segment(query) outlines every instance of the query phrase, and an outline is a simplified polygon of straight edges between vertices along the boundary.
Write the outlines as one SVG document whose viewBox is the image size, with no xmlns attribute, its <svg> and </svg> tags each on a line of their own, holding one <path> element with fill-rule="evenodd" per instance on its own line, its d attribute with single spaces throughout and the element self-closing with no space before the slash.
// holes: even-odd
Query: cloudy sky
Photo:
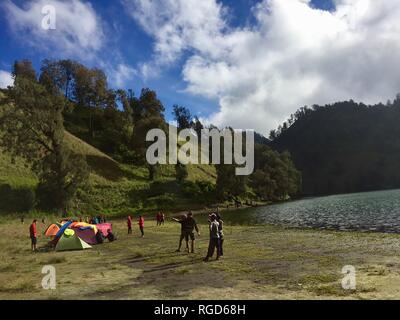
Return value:
<svg viewBox="0 0 400 320">
<path fill-rule="evenodd" d="M 170 120 L 172 104 L 184 105 L 205 121 L 220 126 L 230 125 L 236 128 L 254 129 L 266 135 L 300 107 L 305 105 L 322 104 L 351 99 L 368 103 L 385 102 L 400 92 L 400 1 L 396 0 L 151 0 L 92 0 L 2 0 L 0 4 L 0 88 L 12 82 L 9 72 L 14 59 L 31 59 L 38 71 L 43 58 L 69 58 L 106 70 L 111 87 L 132 88 L 138 93 L 142 87 L 150 87 L 158 92 L 167 109 L 166 116 Z M 41 26 L 44 15 L 41 9 L 49 4 L 56 8 L 56 30 L 44 30 Z"/>
</svg>

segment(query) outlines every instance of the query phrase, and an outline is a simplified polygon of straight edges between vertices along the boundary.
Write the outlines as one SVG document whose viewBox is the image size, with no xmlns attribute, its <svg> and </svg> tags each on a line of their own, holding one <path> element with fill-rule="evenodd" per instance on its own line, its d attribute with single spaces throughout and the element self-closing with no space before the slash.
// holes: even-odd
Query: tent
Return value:
<svg viewBox="0 0 400 320">
<path fill-rule="evenodd" d="M 69 221 L 65 223 L 64 223 L 60 229 L 57 233 L 55 237 L 58 238 L 60 238 L 73 222 L 74 221 Z"/>
<path fill-rule="evenodd" d="M 106 237 L 108 233 L 106 232 L 109 230 L 111 230 L 112 233 L 112 224 L 110 223 L 103 223 L 101 224 L 97 224 L 96 226 L 99 231 L 102 232 L 103 236 Z"/>
<path fill-rule="evenodd" d="M 94 245 L 98 243 L 96 236 L 97 231 L 98 230 L 90 227 L 79 227 L 77 228 L 72 228 L 72 230 L 74 230 L 77 236 L 83 240 L 87 243 L 91 245 Z"/>
<path fill-rule="evenodd" d="M 66 229 L 61 237 L 58 242 L 55 249 L 57 251 L 82 250 L 92 248 L 90 245 L 78 237 L 75 231 L 71 229 Z"/>
<path fill-rule="evenodd" d="M 50 237 L 55 237 L 60 229 L 61 225 L 57 223 L 54 223 L 49 226 L 44 233 L 45 236 Z"/>
</svg>

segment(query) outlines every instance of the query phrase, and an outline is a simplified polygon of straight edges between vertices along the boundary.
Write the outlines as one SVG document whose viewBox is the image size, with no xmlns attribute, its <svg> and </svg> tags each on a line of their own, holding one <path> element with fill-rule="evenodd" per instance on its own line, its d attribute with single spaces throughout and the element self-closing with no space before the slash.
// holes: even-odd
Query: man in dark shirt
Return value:
<svg viewBox="0 0 400 320">
<path fill-rule="evenodd" d="M 187 217 L 188 216 L 184 215 L 180 218 L 182 219 L 172 218 L 172 220 L 177 222 L 181 224 L 181 232 L 178 249 L 177 248 L 176 252 L 180 252 L 181 250 L 182 242 L 184 238 L 186 241 L 186 245 L 187 251 L 189 251 L 188 240 L 185 236 L 184 225 L 187 218 Z"/>
<path fill-rule="evenodd" d="M 197 223 L 193 216 L 192 212 L 190 212 L 186 215 L 180 220 L 173 218 L 173 220 L 179 223 L 181 223 L 181 235 L 179 245 L 177 252 L 179 252 L 180 251 L 183 239 L 187 240 L 186 241 L 186 246 L 188 253 L 189 251 L 189 237 L 191 241 L 191 248 L 190 252 L 193 253 L 196 251 L 194 250 L 195 244 L 195 238 L 194 231 L 195 229 L 199 237 L 200 233 L 198 228 Z"/>
<path fill-rule="evenodd" d="M 193 253 L 196 251 L 194 250 L 195 244 L 195 238 L 194 231 L 195 229 L 199 237 L 200 235 L 199 228 L 198 228 L 196 220 L 193 217 L 193 215 L 191 211 L 188 212 L 187 218 L 184 224 L 184 230 L 186 241 L 188 241 L 190 237 L 191 243 L 191 253 Z"/>
<path fill-rule="evenodd" d="M 115 236 L 111 231 L 110 229 L 107 230 L 107 234 L 106 238 L 110 241 L 108 242 L 112 242 L 116 240 L 117 240 Z"/>
</svg>

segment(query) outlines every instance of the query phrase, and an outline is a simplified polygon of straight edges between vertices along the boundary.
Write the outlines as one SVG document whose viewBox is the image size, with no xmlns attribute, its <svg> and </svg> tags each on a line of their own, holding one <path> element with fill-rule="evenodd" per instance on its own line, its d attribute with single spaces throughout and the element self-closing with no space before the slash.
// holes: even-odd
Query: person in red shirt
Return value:
<svg viewBox="0 0 400 320">
<path fill-rule="evenodd" d="M 156 216 L 157 224 L 157 226 L 160 226 L 161 224 L 161 212 L 158 212 Z"/>
<path fill-rule="evenodd" d="M 141 236 L 143 239 L 144 235 L 144 218 L 141 216 L 139 216 L 139 220 L 138 222 L 139 228 L 141 232 Z"/>
<path fill-rule="evenodd" d="M 128 234 L 132 234 L 132 217 L 130 216 L 128 216 L 127 220 Z"/>
<path fill-rule="evenodd" d="M 37 224 L 36 226 L 37 221 L 35 218 L 29 228 L 31 241 L 31 247 L 32 251 L 37 251 Z"/>
</svg>

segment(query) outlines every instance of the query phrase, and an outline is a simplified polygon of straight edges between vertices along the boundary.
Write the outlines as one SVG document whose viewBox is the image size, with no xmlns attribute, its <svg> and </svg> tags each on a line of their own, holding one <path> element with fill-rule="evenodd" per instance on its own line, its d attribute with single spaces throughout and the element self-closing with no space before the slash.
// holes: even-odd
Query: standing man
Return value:
<svg viewBox="0 0 400 320">
<path fill-rule="evenodd" d="M 157 226 L 160 226 L 161 224 L 161 212 L 159 211 L 156 216 Z"/>
<path fill-rule="evenodd" d="M 184 226 L 184 230 L 185 236 L 188 243 L 189 237 L 191 241 L 191 253 L 193 253 L 196 251 L 194 250 L 195 244 L 195 239 L 194 230 L 196 230 L 198 236 L 200 236 L 200 233 L 197 224 L 196 220 L 193 217 L 193 215 L 191 211 L 188 212 L 187 218 L 183 226 Z"/>
<path fill-rule="evenodd" d="M 141 232 L 141 236 L 143 239 L 144 235 L 144 218 L 141 216 L 139 216 L 139 218 L 138 222 L 139 228 Z"/>
<path fill-rule="evenodd" d="M 219 244 L 219 234 L 218 230 L 219 224 L 216 220 L 217 217 L 215 213 L 211 213 L 209 222 L 210 226 L 210 237 L 208 251 L 207 255 L 204 259 L 205 262 L 208 262 L 211 257 L 213 256 L 215 249 L 217 249 L 217 256 L 216 260 L 219 260 L 219 252 L 218 248 Z"/>
<path fill-rule="evenodd" d="M 31 241 L 31 246 L 32 252 L 38 251 L 37 250 L 37 221 L 35 218 L 29 228 Z"/>
<path fill-rule="evenodd" d="M 132 217 L 129 215 L 127 219 L 128 235 L 131 234 L 132 234 Z"/>
<path fill-rule="evenodd" d="M 161 215 L 160 225 L 164 225 L 165 221 L 165 214 L 162 212 L 160 213 Z"/>
<path fill-rule="evenodd" d="M 177 248 L 176 252 L 180 252 L 181 250 L 182 242 L 184 238 L 186 241 L 186 248 L 189 253 L 189 251 L 188 238 L 185 233 L 185 223 L 187 219 L 187 215 L 182 215 L 181 219 L 172 218 L 172 220 L 177 222 L 181 224 L 181 232 L 178 249 Z"/>
<path fill-rule="evenodd" d="M 221 217 L 217 210 L 216 217 L 216 221 L 218 222 L 219 226 L 218 225 L 219 241 L 218 249 L 219 251 L 219 255 L 220 257 L 223 256 L 223 245 L 224 241 L 223 224 L 224 223 Z"/>
</svg>

